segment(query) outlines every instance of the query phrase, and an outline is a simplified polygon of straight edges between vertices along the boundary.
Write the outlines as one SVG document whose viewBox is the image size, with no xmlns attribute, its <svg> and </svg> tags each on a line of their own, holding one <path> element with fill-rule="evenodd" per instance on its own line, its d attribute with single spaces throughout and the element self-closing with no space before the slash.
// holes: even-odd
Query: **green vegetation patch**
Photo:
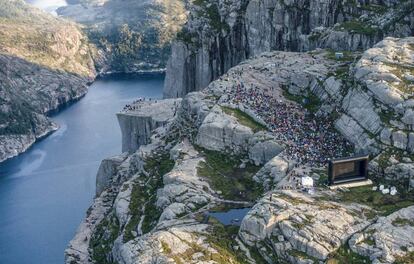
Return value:
<svg viewBox="0 0 414 264">
<path fill-rule="evenodd" d="M 211 255 L 211 260 L 221 263 L 225 264 L 230 263 L 248 263 L 244 254 L 243 251 L 234 249 L 234 246 L 238 246 L 234 239 L 237 237 L 239 226 L 232 226 L 234 225 L 224 226 L 220 222 L 210 216 L 209 223 L 213 225 L 207 238 L 208 243 L 219 253 Z"/>
<path fill-rule="evenodd" d="M 112 251 L 113 243 L 118 236 L 120 229 L 118 219 L 112 214 L 101 221 L 97 226 L 95 230 L 92 235 L 89 245 L 92 250 L 92 254 L 91 255 L 94 263 L 105 264 L 115 264 L 109 257 L 109 253 Z"/>
<path fill-rule="evenodd" d="M 400 257 L 396 257 L 394 264 L 410 264 L 414 263 L 414 252 L 410 252 L 405 255 Z"/>
<path fill-rule="evenodd" d="M 364 264 L 371 263 L 370 258 L 365 256 L 362 256 L 352 251 L 349 247 L 347 243 L 346 244 L 342 246 L 334 253 L 328 258 L 327 263 L 328 264 Z"/>
<path fill-rule="evenodd" d="M 392 224 L 395 226 L 403 226 L 407 225 L 412 226 L 414 227 L 414 220 L 412 219 L 406 219 L 398 217 L 394 220 L 393 220 Z"/>
<path fill-rule="evenodd" d="M 355 19 L 356 20 L 352 20 L 344 22 L 335 28 L 337 30 L 343 30 L 348 32 L 366 35 L 371 36 L 376 34 L 377 30 L 366 23 Z"/>
<path fill-rule="evenodd" d="M 282 199 L 294 205 L 304 204 L 308 204 L 309 202 L 304 200 L 299 197 L 295 197 L 288 195 L 284 193 L 277 193 L 277 198 L 278 198 Z"/>
<path fill-rule="evenodd" d="M 243 125 L 252 129 L 253 132 L 264 131 L 262 130 L 267 130 L 266 126 L 263 125 L 254 120 L 253 118 L 244 112 L 238 109 L 234 109 L 229 107 L 221 106 L 221 109 L 228 115 L 230 115 L 237 118 L 238 122 Z"/>
<path fill-rule="evenodd" d="M 340 66 L 336 69 L 334 73 L 335 73 L 335 77 L 339 78 L 340 79 L 344 80 L 349 78 L 349 64 L 341 66 Z"/>
<path fill-rule="evenodd" d="M 198 169 L 198 175 L 207 178 L 213 189 L 221 191 L 224 199 L 234 200 L 253 201 L 257 199 L 263 192 L 262 186 L 254 181 L 252 178 L 259 169 L 260 168 L 249 163 L 244 169 L 239 168 L 240 161 L 240 157 L 235 156 L 225 153 L 198 148 L 199 152 L 203 154 L 206 161 L 201 163 Z"/>
<path fill-rule="evenodd" d="M 142 221 L 141 229 L 144 234 L 150 232 L 155 226 L 162 212 L 156 205 L 157 198 L 156 193 L 158 189 L 163 187 L 163 175 L 171 171 L 174 165 L 174 161 L 170 160 L 167 152 L 165 152 L 156 157 L 152 157 L 145 160 L 145 164 L 144 169 L 149 173 L 149 177 L 141 175 L 133 185 L 131 195 L 131 200 L 129 206 L 129 210 L 131 214 L 131 218 L 125 227 L 124 234 L 124 242 L 128 242 L 134 238 L 133 232 L 137 230 L 138 224 Z M 141 183 L 145 182 L 145 184 Z"/>
<path fill-rule="evenodd" d="M 139 60 L 142 56 L 141 50 L 143 49 L 143 44 L 144 38 L 141 33 L 131 30 L 127 24 L 123 24 L 117 31 L 113 36 L 107 39 L 102 39 L 103 43 L 107 40 L 110 41 L 105 43 L 107 45 L 112 42 L 112 53 L 113 57 L 112 62 L 113 66 L 120 70 L 127 71 L 129 66 L 133 63 Z"/>
<path fill-rule="evenodd" d="M 312 260 L 314 264 L 315 263 L 319 263 L 319 261 L 318 259 L 311 256 L 301 251 L 294 249 L 290 249 L 288 252 L 288 254 L 298 259 L 305 260 Z"/>
<path fill-rule="evenodd" d="M 349 188 L 349 191 L 339 193 L 339 200 L 352 203 L 352 202 L 364 204 L 369 206 L 373 209 L 377 211 L 378 215 L 386 216 L 398 210 L 409 206 L 414 204 L 414 200 L 412 194 L 408 197 L 398 194 L 394 196 L 389 195 L 385 195 L 378 191 L 373 191 L 371 186 L 364 186 L 360 187 Z"/>
<path fill-rule="evenodd" d="M 379 14 L 384 14 L 388 9 L 388 7 L 384 5 L 370 4 L 366 5 L 362 5 L 360 8 L 364 10 L 373 12 Z"/>
<path fill-rule="evenodd" d="M 311 113 L 316 113 L 319 109 L 321 105 L 321 101 L 320 100 L 317 96 L 310 92 L 305 93 L 307 94 L 301 95 L 296 95 L 289 93 L 287 89 L 283 89 L 283 96 L 287 99 L 296 102 L 301 105 Z"/>
<path fill-rule="evenodd" d="M 362 241 L 360 242 L 363 243 L 364 243 L 371 246 L 375 245 L 375 239 L 374 241 L 373 237 L 370 236 L 366 238 Z"/>
<path fill-rule="evenodd" d="M 322 35 L 322 34 L 318 32 L 314 32 L 309 36 L 309 40 L 312 41 L 316 41 L 320 39 Z"/>
<path fill-rule="evenodd" d="M 262 256 L 256 247 L 248 247 L 250 255 L 251 255 L 252 259 L 254 259 L 255 263 L 258 264 L 266 264 L 268 263 Z M 280 263 L 275 261 L 274 264 L 278 264 Z"/>
<path fill-rule="evenodd" d="M 380 118 L 382 122 L 386 124 L 390 124 L 391 120 L 396 119 L 396 113 L 391 109 L 387 109 L 389 110 L 385 110 L 381 111 L 378 113 Z"/>
<path fill-rule="evenodd" d="M 210 218 L 208 224 L 210 225 L 209 234 L 202 234 L 206 237 L 206 241 L 209 245 L 212 248 L 217 252 L 212 252 L 206 248 L 196 243 L 188 243 L 189 248 L 184 253 L 178 254 L 172 254 L 172 251 L 166 243 L 161 242 L 162 247 L 164 252 L 178 264 L 190 263 L 194 262 L 193 256 L 196 254 L 199 255 L 196 261 L 205 262 L 214 261 L 214 263 L 223 264 L 233 263 L 234 264 L 248 264 L 247 259 L 242 250 L 234 248 L 238 245 L 235 241 L 239 227 L 237 226 L 225 226 L 220 223 L 215 218 Z M 263 261 L 255 263 L 263 264 L 267 262 Z"/>
<path fill-rule="evenodd" d="M 184 43 L 193 45 L 196 47 L 200 47 L 200 44 L 198 40 L 198 36 L 197 33 L 193 32 L 191 32 L 185 27 L 183 27 L 181 31 L 178 32 L 176 38 Z"/>
<path fill-rule="evenodd" d="M 36 118 L 32 111 L 36 111 L 25 101 L 19 102 L 14 102 L 10 105 L 11 110 L 7 112 L 0 112 L 0 134 L 25 134 L 30 131 L 35 129 L 33 121 Z"/>
<path fill-rule="evenodd" d="M 201 11 L 197 15 L 202 16 L 208 19 L 210 25 L 215 31 L 219 32 L 223 30 L 229 31 L 230 29 L 229 25 L 224 21 L 221 20 L 221 18 L 217 4 L 210 1 L 204 0 L 197 0 L 193 1 L 193 3 L 201 8 Z"/>
<path fill-rule="evenodd" d="M 337 61 L 346 62 L 351 62 L 355 60 L 361 54 L 348 51 L 335 51 L 331 49 L 327 49 L 327 51 L 326 58 Z M 343 54 L 343 57 L 341 58 L 337 58 L 335 54 L 338 53 L 338 52 Z"/>
<path fill-rule="evenodd" d="M 392 86 L 405 93 L 411 94 L 413 89 L 412 89 L 411 85 L 413 84 L 412 81 L 406 79 L 405 75 L 408 73 L 412 75 L 414 74 L 414 67 L 410 65 L 405 65 L 397 63 L 387 62 L 382 62 L 387 66 L 391 68 L 388 70 L 402 81 L 397 84 L 393 82 Z M 401 57 L 405 56 L 402 54 L 394 57 L 394 60 L 399 61 Z"/>
</svg>

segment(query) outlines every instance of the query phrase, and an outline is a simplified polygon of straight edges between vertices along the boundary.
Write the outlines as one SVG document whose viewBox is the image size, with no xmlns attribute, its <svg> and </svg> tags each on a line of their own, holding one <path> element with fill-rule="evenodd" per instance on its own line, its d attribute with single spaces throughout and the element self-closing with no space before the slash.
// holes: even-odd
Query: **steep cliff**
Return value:
<svg viewBox="0 0 414 264">
<path fill-rule="evenodd" d="M 86 83 L 94 78 L 95 72 L 92 57 L 94 50 L 88 43 L 88 39 L 84 36 L 78 27 L 74 24 L 54 17 L 28 5 L 23 1 L 16 0 L 10 1 L 0 1 L 0 132 L 0 162 L 24 151 L 38 139 L 57 129 L 57 125 L 47 118 L 46 114 L 84 95 L 87 91 Z"/>
<path fill-rule="evenodd" d="M 203 1 L 199 0 L 190 5 L 190 14 L 188 22 L 178 36 L 172 47 L 172 54 L 167 69 L 167 74 L 164 89 L 164 97 L 181 97 L 191 91 L 196 91 L 206 87 L 213 80 L 244 59 L 258 55 L 262 52 L 276 50 L 299 51 L 306 51 L 318 48 L 330 48 L 334 50 L 365 50 L 387 36 L 403 37 L 412 35 L 414 20 L 414 5 L 412 1 L 345 1 L 329 0 L 307 1 L 263 1 L 259 0 L 245 1 Z"/>
<path fill-rule="evenodd" d="M 160 102 L 155 101 L 137 102 L 127 106 L 125 110 L 117 114 L 118 120 L 122 134 L 122 152 L 135 152 L 141 145 L 145 145 L 149 143 L 152 132 L 154 129 L 164 125 L 174 117 L 177 106 L 180 104 L 181 99 L 170 99 L 168 100 L 164 100 Z"/>
<path fill-rule="evenodd" d="M 160 1 L 148 0 L 144 1 L 122 0 L 95 1 L 85 0 L 77 0 L 75 1 L 69 1 L 67 6 L 59 8 L 57 12 L 59 15 L 77 22 L 85 26 L 85 30 L 91 39 L 106 56 L 106 60 L 101 70 L 103 73 L 108 72 L 126 72 L 157 71 L 164 70 L 170 53 L 170 43 L 186 20 L 186 11 L 184 2 L 177 0 L 164 0 Z"/>
<path fill-rule="evenodd" d="M 150 138 L 145 131 L 146 145 L 134 145 L 134 151 L 104 162 L 102 166 L 109 169 L 99 186 L 105 186 L 101 194 L 97 195 L 85 219 L 65 253 L 67 263 L 310 263 L 410 263 L 413 259 L 413 234 L 414 194 L 406 187 L 414 185 L 412 178 L 414 171 L 413 152 L 405 143 L 410 142 L 409 137 L 400 135 L 411 128 L 405 125 L 409 118 L 399 118 L 411 108 L 412 69 L 414 60 L 413 37 L 402 39 L 388 38 L 363 53 L 351 51 L 338 58 L 330 49 L 310 52 L 267 52 L 241 63 L 200 91 L 187 94 L 179 104 L 172 104 L 175 114 L 162 125 L 152 129 Z M 332 190 L 326 187 L 328 159 L 352 154 L 357 152 L 370 152 L 373 158 L 370 164 L 370 177 L 376 185 L 395 186 L 399 192 L 395 195 L 384 194 L 370 186 Z M 142 109 L 151 114 L 148 118 L 156 118 L 164 101 L 152 104 L 137 102 L 132 109 Z M 299 182 L 302 176 L 312 177 L 315 183 L 314 192 L 304 192 Z M 122 131 L 125 136 L 144 129 L 137 123 Z M 388 141 L 382 141 L 380 134 L 383 129 L 398 130 L 387 137 Z M 376 116 L 390 116 L 389 123 Z M 242 207 L 245 213 L 234 213 Z M 390 112 L 392 107 L 401 114 Z"/>
</svg>

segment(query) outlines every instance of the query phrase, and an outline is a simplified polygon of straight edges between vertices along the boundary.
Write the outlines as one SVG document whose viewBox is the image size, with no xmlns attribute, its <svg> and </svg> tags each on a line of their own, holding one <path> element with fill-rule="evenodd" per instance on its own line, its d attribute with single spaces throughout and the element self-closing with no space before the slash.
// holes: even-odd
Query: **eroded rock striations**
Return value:
<svg viewBox="0 0 414 264">
<path fill-rule="evenodd" d="M 267 52 L 234 67 L 203 90 L 189 93 L 183 99 L 152 102 L 137 102 L 127 107 L 126 117 L 140 119 L 146 113 L 146 123 L 135 122 L 123 127 L 123 135 L 128 137 L 129 153 L 103 161 L 97 183 L 100 190 L 78 231 L 65 253 L 67 263 L 322 263 L 349 263 L 354 260 L 363 263 L 411 263 L 414 250 L 414 243 L 412 239 L 414 206 L 413 194 L 406 189 L 412 178 L 414 165 L 410 149 L 409 136 L 396 144 L 394 137 L 404 138 L 401 134 L 410 129 L 388 112 L 393 106 L 408 123 L 410 112 L 406 114 L 410 98 L 405 89 L 412 86 L 411 81 L 400 83 L 395 79 L 411 74 L 414 51 L 410 48 L 414 38 L 397 39 L 388 38 L 363 53 L 346 53 L 343 58 L 337 58 L 331 50 L 318 50 L 310 52 Z M 355 152 L 369 152 L 375 157 L 370 163 L 371 178 L 383 182 L 390 178 L 399 191 L 395 196 L 385 195 L 368 187 L 330 190 L 326 187 L 326 160 L 348 154 Z M 212 216 L 212 212 L 221 212 L 246 206 L 249 212 L 240 219 L 233 218 L 230 225 L 225 225 Z M 315 192 L 303 192 L 297 187 L 301 176 L 312 176 L 316 185 Z M 380 139 L 385 128 L 389 129 L 390 140 L 385 142 Z M 399 76 L 393 69 L 397 60 L 402 70 Z M 382 119 L 383 115 L 392 116 L 389 123 Z M 164 122 L 148 124 L 160 117 Z M 402 101 L 394 102 L 396 92 Z M 163 109 L 169 109 L 169 114 L 165 115 Z M 138 133 L 145 140 L 139 141 Z"/>
<path fill-rule="evenodd" d="M 346 50 L 364 50 L 371 47 L 386 36 L 401 37 L 411 36 L 413 32 L 414 8 L 412 1 L 396 1 L 392 0 L 382 1 L 340 1 L 328 0 L 306 1 L 263 1 L 259 0 L 231 1 L 195 1 L 189 6 L 190 14 L 188 22 L 178 36 L 172 47 L 172 54 L 168 65 L 163 97 L 182 97 L 187 93 L 205 88 L 211 81 L 216 79 L 230 68 L 247 58 L 253 57 L 267 51 L 277 50 L 298 51 L 308 51 L 317 48 L 330 48 L 337 51 Z"/>
<path fill-rule="evenodd" d="M 48 113 L 82 97 L 87 91 L 86 84 L 94 78 L 95 74 L 93 55 L 94 49 L 88 44 L 88 40 L 75 24 L 54 17 L 28 5 L 24 1 L 15 0 L 11 1 L 0 1 L 0 102 L 0 161 L 13 157 L 23 152 L 37 140 L 57 129 L 57 125 L 46 117 Z"/>
</svg>

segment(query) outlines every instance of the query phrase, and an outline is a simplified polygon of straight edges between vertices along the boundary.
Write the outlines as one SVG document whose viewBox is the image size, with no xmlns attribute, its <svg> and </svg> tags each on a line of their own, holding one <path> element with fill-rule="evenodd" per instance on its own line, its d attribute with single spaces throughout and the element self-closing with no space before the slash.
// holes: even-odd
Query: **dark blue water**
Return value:
<svg viewBox="0 0 414 264">
<path fill-rule="evenodd" d="M 237 209 L 231 209 L 225 212 L 209 212 L 208 215 L 215 218 L 224 225 L 236 225 L 240 226 L 242 220 L 245 216 L 250 210 L 252 208 L 239 208 Z"/>
<path fill-rule="evenodd" d="M 115 114 L 127 103 L 141 96 L 160 98 L 162 93 L 163 77 L 144 77 L 133 79 L 122 79 L 118 78 L 96 81 L 90 88 L 88 93 L 84 98 L 52 117 L 61 127 L 58 131 L 36 144 L 27 152 L 17 157 L 0 164 L 0 264 L 48 264 L 63 263 L 64 257 L 64 250 L 75 232 L 93 198 L 95 189 L 95 178 L 98 166 L 103 158 L 121 153 L 121 136 Z"/>
</svg>

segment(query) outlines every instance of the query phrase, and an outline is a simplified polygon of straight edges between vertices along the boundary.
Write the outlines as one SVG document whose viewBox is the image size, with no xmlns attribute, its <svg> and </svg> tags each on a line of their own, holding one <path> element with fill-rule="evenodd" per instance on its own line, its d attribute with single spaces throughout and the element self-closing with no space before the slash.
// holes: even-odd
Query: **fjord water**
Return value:
<svg viewBox="0 0 414 264">
<path fill-rule="evenodd" d="M 87 95 L 82 99 L 63 110 L 52 118 L 61 127 L 58 131 L 37 143 L 27 152 L 17 157 L 0 164 L 0 263 L 11 264 L 58 264 L 64 261 L 64 250 L 78 227 L 93 199 L 95 188 L 95 177 L 100 161 L 104 158 L 121 153 L 121 135 L 115 115 L 126 104 L 139 97 L 160 98 L 162 93 L 163 76 L 146 76 L 148 77 L 130 78 L 113 77 L 103 80 L 98 80 L 92 84 Z"/>
</svg>

